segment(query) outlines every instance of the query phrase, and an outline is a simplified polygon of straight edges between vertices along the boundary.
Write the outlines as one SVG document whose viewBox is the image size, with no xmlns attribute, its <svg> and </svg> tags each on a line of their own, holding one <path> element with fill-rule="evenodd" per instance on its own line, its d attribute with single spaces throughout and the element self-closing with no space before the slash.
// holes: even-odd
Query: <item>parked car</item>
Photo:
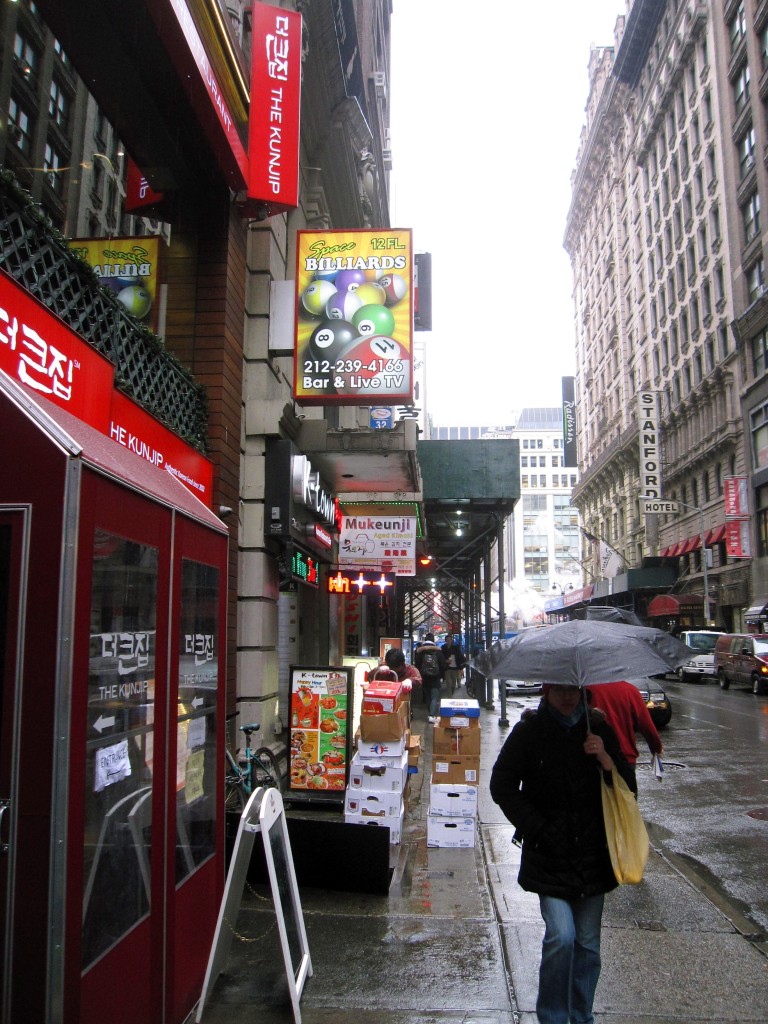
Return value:
<svg viewBox="0 0 768 1024">
<path fill-rule="evenodd" d="M 506 688 L 507 696 L 526 694 L 531 694 L 536 695 L 542 692 L 542 682 L 520 680 L 510 679 L 506 679 Z"/>
<path fill-rule="evenodd" d="M 715 668 L 720 687 L 726 691 L 732 682 L 748 685 L 756 695 L 768 691 L 768 634 L 723 634 L 717 641 L 715 651 Z"/>
<path fill-rule="evenodd" d="M 709 676 L 713 679 L 717 678 L 715 666 L 715 648 L 718 638 L 725 635 L 722 631 L 696 630 L 689 630 L 680 632 L 679 639 L 693 651 L 688 662 L 678 668 L 677 673 L 681 682 L 705 681 Z"/>
<path fill-rule="evenodd" d="M 658 678 L 648 677 L 644 679 L 632 681 L 638 688 L 649 712 L 652 720 L 657 729 L 663 728 L 670 723 L 672 715 L 672 705 L 664 689 L 663 684 Z"/>
</svg>

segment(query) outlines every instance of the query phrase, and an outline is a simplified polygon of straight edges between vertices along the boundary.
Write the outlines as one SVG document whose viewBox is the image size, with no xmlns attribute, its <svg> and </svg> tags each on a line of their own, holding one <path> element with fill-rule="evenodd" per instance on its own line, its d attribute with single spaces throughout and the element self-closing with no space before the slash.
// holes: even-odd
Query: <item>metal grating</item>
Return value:
<svg viewBox="0 0 768 1024">
<path fill-rule="evenodd" d="M 207 411 L 205 390 L 165 347 L 159 338 L 136 322 L 116 300 L 111 291 L 101 286 L 94 271 L 71 252 L 30 195 L 22 189 L 13 175 L 8 170 L 0 172 L 0 267 L 79 335 L 115 364 L 115 385 L 200 451 L 207 451 Z"/>
</svg>

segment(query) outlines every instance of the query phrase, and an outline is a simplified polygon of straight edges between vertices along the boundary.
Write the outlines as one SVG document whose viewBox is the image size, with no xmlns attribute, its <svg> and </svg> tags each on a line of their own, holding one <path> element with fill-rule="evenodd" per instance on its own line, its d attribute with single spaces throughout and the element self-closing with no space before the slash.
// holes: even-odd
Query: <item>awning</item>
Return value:
<svg viewBox="0 0 768 1024">
<path fill-rule="evenodd" d="M 765 597 L 758 598 L 755 603 L 748 608 L 745 613 L 745 620 L 748 621 L 755 622 L 759 620 L 768 605 L 768 596 L 763 596 Z"/>
<path fill-rule="evenodd" d="M 660 557 L 667 557 L 670 553 L 670 546 L 663 548 L 660 553 Z"/>
<path fill-rule="evenodd" d="M 695 608 L 703 605 L 703 595 L 693 593 L 687 593 L 678 595 L 658 595 L 652 599 L 647 608 L 647 617 L 679 616 L 684 609 Z"/>
<path fill-rule="evenodd" d="M 679 543 L 671 545 L 668 552 L 668 557 L 676 557 L 681 554 L 685 543 L 684 541 L 679 542 Z"/>
<path fill-rule="evenodd" d="M 696 535 L 688 538 L 684 543 L 681 553 L 686 554 L 698 549 L 701 547 L 701 534 Z"/>
<path fill-rule="evenodd" d="M 705 543 L 708 548 L 715 544 L 723 542 L 725 538 L 726 528 L 725 523 L 708 531 L 705 537 Z"/>
</svg>

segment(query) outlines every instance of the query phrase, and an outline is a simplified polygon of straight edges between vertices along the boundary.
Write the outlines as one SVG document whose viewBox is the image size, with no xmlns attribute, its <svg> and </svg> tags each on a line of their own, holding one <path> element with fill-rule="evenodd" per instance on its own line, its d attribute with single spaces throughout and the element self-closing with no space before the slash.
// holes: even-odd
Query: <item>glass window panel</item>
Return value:
<svg viewBox="0 0 768 1024">
<path fill-rule="evenodd" d="M 151 828 L 155 706 L 155 655 L 158 559 L 158 550 L 97 529 L 94 542 L 86 747 L 82 964 L 84 969 L 114 945 L 149 912 L 151 896 L 152 833 Z"/>
<path fill-rule="evenodd" d="M 176 879 L 178 884 L 215 852 L 216 786 L 217 751 L 216 746 L 216 714 L 219 679 L 219 652 L 220 640 L 218 624 L 219 570 L 185 558 L 182 569 L 182 582 L 178 684 L 176 842 Z"/>
</svg>

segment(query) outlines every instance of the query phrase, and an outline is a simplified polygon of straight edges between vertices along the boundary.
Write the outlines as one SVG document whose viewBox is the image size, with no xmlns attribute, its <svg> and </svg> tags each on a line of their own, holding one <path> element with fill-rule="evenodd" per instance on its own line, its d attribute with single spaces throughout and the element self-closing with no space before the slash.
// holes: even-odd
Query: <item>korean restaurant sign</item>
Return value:
<svg viewBox="0 0 768 1024">
<path fill-rule="evenodd" d="M 247 194 L 249 200 L 267 204 L 270 214 L 298 206 L 302 19 L 300 14 L 257 1 L 252 7 L 251 65 L 251 90 L 248 151 L 249 169 Z"/>
<path fill-rule="evenodd" d="M 171 473 L 207 506 L 212 507 L 213 468 L 211 462 L 120 391 L 114 388 L 114 366 L 0 269 L 0 368 L 35 394 L 51 401 L 145 460 Z"/>
<path fill-rule="evenodd" d="M 92 267 L 102 285 L 114 292 L 118 301 L 128 312 L 151 330 L 156 330 L 158 325 L 156 301 L 158 285 L 159 239 L 154 236 L 115 238 L 88 238 L 74 239 L 69 242 L 69 248 L 80 258 Z"/>
<path fill-rule="evenodd" d="M 342 514 L 339 544 L 339 564 L 342 568 L 353 567 L 406 576 L 415 576 L 417 525 L 417 517 L 378 514 L 366 515 Z"/>
<path fill-rule="evenodd" d="M 248 158 L 240 136 L 238 123 L 228 104 L 186 0 L 165 0 L 163 4 L 155 2 L 147 5 L 174 64 L 180 81 L 185 85 L 190 101 L 218 159 L 219 165 L 227 177 L 230 188 L 234 191 L 245 189 L 248 181 Z M 174 19 L 167 18 L 168 7 L 173 13 Z"/>
<path fill-rule="evenodd" d="M 303 404 L 376 405 L 413 404 L 412 238 L 410 229 L 297 232 L 294 398 Z"/>
</svg>

